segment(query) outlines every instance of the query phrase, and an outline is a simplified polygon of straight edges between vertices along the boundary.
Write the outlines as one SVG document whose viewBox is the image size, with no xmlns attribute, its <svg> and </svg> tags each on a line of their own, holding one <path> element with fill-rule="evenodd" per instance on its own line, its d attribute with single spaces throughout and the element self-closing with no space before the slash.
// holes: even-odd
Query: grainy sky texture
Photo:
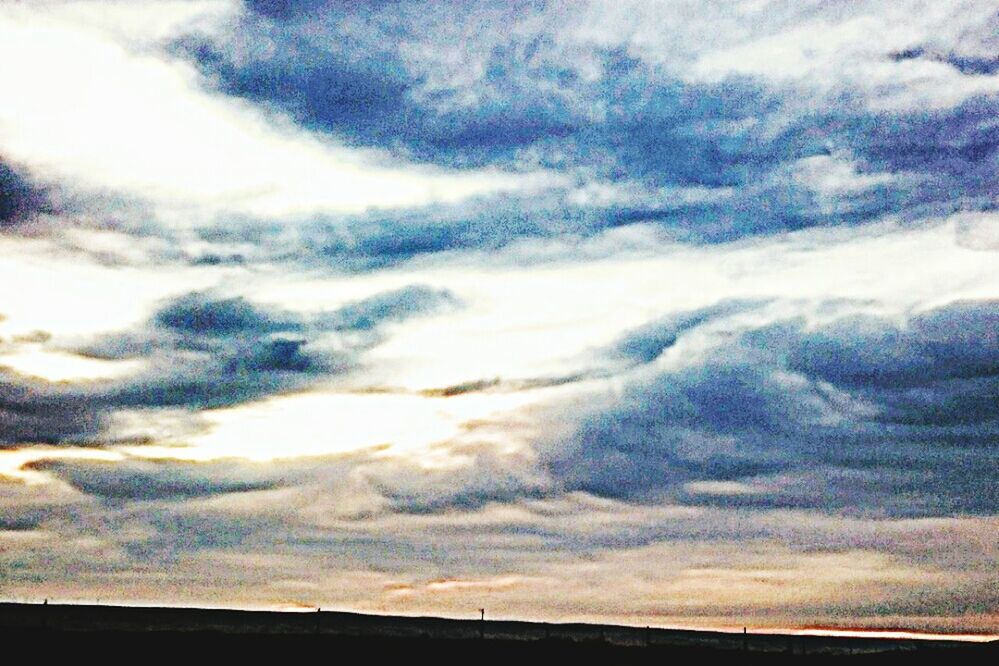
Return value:
<svg viewBox="0 0 999 666">
<path fill-rule="evenodd" d="M 383 612 L 589 620 L 700 627 L 897 627 L 920 631 L 999 632 L 999 16 L 995 2 L 741 0 L 570 2 L 38 1 L 0 3 L 0 597 L 270 607 L 317 606 Z"/>
</svg>

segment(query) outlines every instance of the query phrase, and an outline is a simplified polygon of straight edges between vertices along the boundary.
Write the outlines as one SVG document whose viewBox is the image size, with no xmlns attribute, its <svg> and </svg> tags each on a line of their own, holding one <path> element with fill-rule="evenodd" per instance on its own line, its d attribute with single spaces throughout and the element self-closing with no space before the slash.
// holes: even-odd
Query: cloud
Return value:
<svg viewBox="0 0 999 666">
<path fill-rule="evenodd" d="M 756 303 L 751 302 L 729 301 L 698 310 L 670 315 L 663 320 L 653 322 L 626 334 L 616 347 L 616 352 L 638 363 L 649 363 L 659 357 L 665 350 L 674 345 L 682 335 L 712 320 L 752 308 Z"/>
<path fill-rule="evenodd" d="M 27 469 L 45 472 L 65 479 L 74 487 L 89 495 L 98 497 L 109 502 L 122 502 L 160 500 L 180 500 L 223 493 L 250 492 L 274 487 L 275 482 L 265 477 L 256 479 L 224 478 L 232 473 L 231 466 L 222 465 L 194 468 L 175 463 L 133 461 L 112 463 L 58 460 L 50 461 L 43 460 L 28 465 Z"/>
<path fill-rule="evenodd" d="M 319 211 L 353 212 L 456 200 L 529 185 L 530 177 L 496 171 L 456 172 L 408 164 L 371 152 L 352 151 L 311 133 L 298 131 L 264 112 L 200 90 L 198 73 L 186 63 L 154 53 L 165 38 L 162 31 L 219 30 L 238 8 L 234 3 L 197 2 L 160 5 L 161 26 L 139 20 L 127 7 L 103 6 L 97 20 L 74 3 L 52 4 L 41 10 L 15 5 L 0 11 L 3 59 L 30 63 L 28 67 L 5 69 L 0 81 L 11 101 L 1 112 L 3 150 L 10 158 L 43 171 L 46 178 L 91 195 L 112 194 L 152 205 L 174 225 L 209 219 L 220 210 L 282 217 Z M 40 43 L 59 44 L 58 48 L 37 50 Z M 34 85 L 40 78 L 51 82 L 47 87 Z"/>
<path fill-rule="evenodd" d="M 867 223 L 894 214 L 910 220 L 957 210 L 989 208 L 994 184 L 994 91 L 982 88 L 928 111 L 868 109 L 849 103 L 859 83 L 852 74 L 837 83 L 822 104 L 799 105 L 815 96 L 772 81 L 773 58 L 761 58 L 763 77 L 738 77 L 735 67 L 756 61 L 725 54 L 731 41 L 765 55 L 767 40 L 789 45 L 809 71 L 843 70 L 841 59 L 866 72 L 859 63 L 883 61 L 904 69 L 910 58 L 887 57 L 933 43 L 933 51 L 970 59 L 987 52 L 990 16 L 977 4 L 932 16 L 863 4 L 846 13 L 813 6 L 707 6 L 702 20 L 677 21 L 677 12 L 634 6 L 626 10 L 595 2 L 571 12 L 561 5 L 439 7 L 430 12 L 409 3 L 356 6 L 316 2 L 308 12 L 278 4 L 248 5 L 244 14 L 227 5 L 195 5 L 175 11 L 173 52 L 197 62 L 208 78 L 201 80 L 180 60 L 122 62 L 124 67 L 177 71 L 183 87 L 177 97 L 233 115 L 196 87 L 216 81 L 223 92 L 291 113 L 313 131 L 403 157 L 446 167 L 499 166 L 514 171 L 559 170 L 588 187 L 611 187 L 628 195 L 609 205 L 582 204 L 576 189 L 557 178 L 526 196 L 473 203 L 470 214 L 462 202 L 414 198 L 401 218 L 381 212 L 342 222 L 341 215 L 366 209 L 289 206 L 278 211 L 251 202 L 283 190 L 277 182 L 247 189 L 263 170 L 241 176 L 240 204 L 222 203 L 220 210 L 296 220 L 318 212 L 333 216 L 289 246 L 284 255 L 303 253 L 346 266 L 377 267 L 427 252 L 506 245 L 519 237 L 591 234 L 632 221 L 653 222 L 695 241 L 723 241 L 814 226 Z M 121 9 L 80 33 L 92 47 L 129 14 Z M 835 32 L 842 48 L 804 50 L 803 37 L 818 29 Z M 694 204 L 663 187 L 730 189 Z M 710 56 L 726 75 L 722 83 L 690 75 Z M 199 253 L 196 261 L 245 261 L 244 254 L 218 248 Z M 79 14 L 53 10 L 46 15 L 52 30 L 67 29 Z M 233 169 L 213 167 L 212 178 L 199 176 L 198 187 L 228 188 L 215 180 Z M 872 47 L 864 35 L 883 28 L 893 38 Z M 675 36 L 670 46 L 649 38 L 651 28 Z M 590 19 L 607 28 L 600 36 L 586 28 Z M 455 40 L 446 25 L 476 37 Z M 384 191 L 402 191 L 394 186 L 381 189 L 378 206 L 388 206 Z M 228 134 L 216 132 L 206 146 L 218 144 Z M 309 241 L 317 241 L 325 252 L 311 253 Z M 256 128 L 266 121 L 243 118 Z M 918 86 L 903 77 L 898 86 Z M 226 155 L 241 153 L 227 143 Z M 941 20 L 953 28 L 940 32 Z"/>
<path fill-rule="evenodd" d="M 3 435 L 1 441 L 8 446 L 26 443 L 53 443 L 86 436 L 95 433 L 101 428 L 102 410 L 95 408 L 89 400 L 79 398 L 64 390 L 53 390 L 42 381 L 26 379 L 4 371 L 0 371 L 0 416 Z"/>
<path fill-rule="evenodd" d="M 42 564 L 37 554 L 48 552 L 49 585 L 76 595 L 92 594 L 100 580 L 114 577 L 124 599 L 171 593 L 190 601 L 238 597 L 241 604 L 272 603 L 273 595 L 373 610 L 383 603 L 401 604 L 409 611 L 451 610 L 445 599 L 425 597 L 432 589 L 400 602 L 395 591 L 445 580 L 504 580 L 514 575 L 520 583 L 491 598 L 498 610 L 520 616 L 542 601 L 541 617 L 562 620 L 599 617 L 642 618 L 641 623 L 732 623 L 731 609 L 766 626 L 780 626 L 796 617 L 830 617 L 841 623 L 862 622 L 875 626 L 894 610 L 911 627 L 988 627 L 988 617 L 975 617 L 975 609 L 990 603 L 988 595 L 968 594 L 968 589 L 986 589 L 991 563 L 993 520 L 967 517 L 933 520 L 830 520 L 800 512 L 779 511 L 735 514 L 721 509 L 634 506 L 578 494 L 553 500 L 531 500 L 444 514 L 373 515 L 344 519 L 313 508 L 307 498 L 265 491 L 118 506 L 105 503 L 97 515 L 85 505 L 65 514 L 70 520 L 47 521 L 18 546 L 24 564 L 10 569 L 9 590 L 21 593 Z M 926 616 L 939 599 L 963 600 L 968 611 Z M 940 556 L 940 540 L 963 544 L 959 561 Z M 459 586 L 434 591 L 454 596 L 455 611 L 470 601 Z M 76 587 L 63 577 L 64 565 L 71 565 Z M 169 566 L 170 578 L 158 574 Z"/>
<path fill-rule="evenodd" d="M 999 60 L 993 57 L 947 53 L 932 51 L 916 46 L 891 55 L 895 61 L 916 60 L 927 60 L 946 63 L 952 66 L 964 75 L 991 75 L 999 72 Z"/>
<path fill-rule="evenodd" d="M 705 348 L 690 340 L 707 334 L 709 317 L 697 312 L 627 335 L 622 347 L 637 350 L 639 359 L 655 365 L 629 382 L 613 404 L 586 417 L 567 442 L 557 444 L 547 454 L 547 464 L 564 488 L 650 501 L 667 496 L 696 504 L 811 508 L 829 511 L 898 515 L 949 515 L 955 512 L 991 513 L 997 500 L 990 482 L 997 470 L 989 452 L 999 420 L 996 409 L 997 381 L 994 301 L 960 302 L 909 315 L 904 323 L 882 317 L 841 315 L 820 326 L 806 326 L 800 318 L 734 331 Z M 675 320 L 692 323 L 679 339 L 688 344 L 669 359 L 660 358 L 666 340 L 676 345 Z M 716 310 L 711 318 L 725 317 L 725 309 Z"/>
<path fill-rule="evenodd" d="M 241 297 L 213 299 L 206 294 L 190 294 L 176 300 L 156 314 L 155 321 L 157 325 L 184 335 L 219 337 L 233 336 L 243 334 L 262 334 L 300 329 L 301 325 L 293 321 L 283 321 L 257 309 Z"/>
<path fill-rule="evenodd" d="M 39 213 L 51 212 L 44 192 L 33 185 L 5 163 L 0 162 L 0 228 L 9 227 L 24 221 Z"/>
<path fill-rule="evenodd" d="M 999 305 L 996 301 L 966 302 L 952 304 L 913 315 L 905 329 L 877 317 L 856 317 L 846 318 L 803 335 L 791 352 L 791 368 L 837 385 L 878 390 L 899 390 L 970 379 L 987 379 L 999 375 L 999 341 L 996 336 L 996 328 L 999 323 Z"/>
<path fill-rule="evenodd" d="M 309 317 L 254 305 L 240 296 L 226 297 L 198 291 L 167 302 L 153 315 L 147 327 L 123 334 L 105 335 L 74 350 L 85 357 L 108 361 L 143 360 L 143 369 L 117 379 L 78 384 L 58 384 L 21 377 L 9 371 L 0 374 L 5 385 L 0 410 L 5 425 L 0 442 L 15 447 L 26 441 L 45 443 L 89 443 L 107 434 L 110 415 L 119 410 L 175 408 L 202 409 L 236 405 L 277 393 L 302 389 L 327 378 L 349 372 L 363 353 L 381 341 L 380 327 L 458 305 L 447 291 L 412 285 L 345 304 L 341 308 Z"/>
<path fill-rule="evenodd" d="M 366 299 L 345 305 L 329 315 L 323 318 L 323 325 L 338 330 L 354 330 L 367 331 L 381 325 L 403 321 L 414 316 L 456 309 L 460 305 L 452 294 L 445 290 L 418 285 L 413 285 L 396 290 L 375 295 Z"/>
<path fill-rule="evenodd" d="M 385 3 L 150 1 L 17 3 L 0 8 L 0 58 L 19 65 L 0 70 L 0 283 L 0 558 L 5 594 L 91 596 L 198 603 L 334 605 L 376 612 L 461 613 L 487 592 L 498 614 L 659 624 L 780 627 L 834 624 L 993 631 L 999 369 L 996 250 L 997 94 L 995 11 L 988 3 L 644 2 Z"/>
<path fill-rule="evenodd" d="M 674 13 L 635 7 L 628 13 L 596 2 L 572 13 L 559 5 L 435 9 L 477 39 L 454 40 L 427 11 L 408 4 L 352 6 L 314 2 L 307 22 L 301 9 L 251 4 L 244 13 L 218 5 L 180 9 L 170 31 L 137 38 L 158 45 L 171 40 L 171 54 L 139 61 L 124 53 L 121 67 L 172 71 L 174 97 L 212 108 L 198 117 L 240 116 L 226 126 L 249 126 L 266 135 L 235 168 L 218 164 L 194 185 L 217 199 L 206 203 L 198 193 L 167 192 L 150 204 L 172 239 L 154 259 L 208 266 L 298 261 L 339 270 L 364 271 L 397 264 L 423 255 L 505 247 L 523 240 L 596 236 L 618 227 L 654 225 L 671 237 L 694 243 L 723 242 L 814 227 L 867 224 L 889 218 L 913 224 L 958 211 L 990 211 L 995 184 L 994 91 L 983 89 L 929 110 L 873 109 L 849 102 L 856 80 L 840 81 L 828 100 L 801 107 L 800 100 L 815 96 L 762 77 L 727 77 L 719 82 L 689 76 L 698 53 L 721 48 L 725 42 L 696 21 L 676 23 Z M 448 201 L 432 195 L 392 204 L 383 193 L 405 190 L 386 181 L 375 201 L 356 207 L 333 202 L 335 188 L 323 186 L 322 202 L 299 188 L 331 170 L 309 158 L 332 138 L 346 145 L 381 151 L 372 168 L 388 163 L 431 164 L 461 179 L 497 167 L 509 174 L 532 174 L 532 186 L 477 190 Z M 891 60 L 889 43 L 870 50 L 859 36 L 879 25 L 902 21 L 901 42 L 932 38 L 969 58 L 981 50 L 968 36 L 985 39 L 978 7 L 962 16 L 942 10 L 964 32 L 932 35 L 922 18 L 868 6 L 855 8 L 859 18 L 818 7 L 776 7 L 765 22 L 752 5 L 737 9 L 712 5 L 706 11 L 745 42 L 771 30 L 791 40 L 797 24 L 844 26 L 845 58 Z M 238 174 L 274 148 L 273 164 L 313 164 L 295 185 L 284 183 L 295 170 L 284 168 L 279 182 L 261 181 L 273 168 Z M 215 162 L 204 150 L 219 144 L 227 155 L 242 154 L 246 135 L 230 146 L 225 131 L 185 151 L 206 165 Z M 79 28 L 93 48 L 129 14 L 123 10 Z M 665 58 L 643 34 L 657 24 L 679 40 Z M 79 14 L 50 11 L 51 30 L 73 29 Z M 276 121 L 258 108 L 290 114 L 305 128 L 270 127 Z M 159 192 L 174 179 L 158 174 L 155 189 L 139 182 L 118 191 Z M 607 33 L 595 36 L 579 23 L 583 15 L 602 19 Z M 742 14 L 752 18 L 742 32 L 729 19 Z M 175 153 L 183 143 L 179 136 L 157 154 Z M 802 55 L 831 67 L 825 52 Z M 177 239 L 178 227 L 194 225 L 193 236 Z M 234 95 L 257 104 L 227 107 Z M 193 214 L 189 206 L 211 207 L 212 215 Z M 465 191 L 454 182 L 433 191 Z M 512 30 L 497 31 L 497 21 L 508 21 Z M 218 181 L 229 173 L 239 186 Z M 351 198 L 365 188 L 350 186 Z M 142 172 L 129 166 L 129 179 Z"/>
</svg>

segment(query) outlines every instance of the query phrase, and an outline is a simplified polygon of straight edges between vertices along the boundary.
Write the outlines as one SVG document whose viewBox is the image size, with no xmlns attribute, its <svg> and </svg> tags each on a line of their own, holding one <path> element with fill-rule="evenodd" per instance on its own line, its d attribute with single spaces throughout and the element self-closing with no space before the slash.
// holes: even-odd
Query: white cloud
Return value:
<svg viewBox="0 0 999 666">
<path fill-rule="evenodd" d="M 63 251 L 58 243 L 46 238 L 2 237 L 0 241 L 0 282 L 4 287 L 0 310 L 0 335 L 13 338 L 43 331 L 54 336 L 54 341 L 85 338 L 100 333 L 127 329 L 143 322 L 160 299 L 209 286 L 226 274 L 199 269 L 170 268 L 166 269 L 102 266 L 77 253 Z"/>
<path fill-rule="evenodd" d="M 630 54 L 691 83 L 719 83 L 729 77 L 750 77 L 772 84 L 793 86 L 810 93 L 788 102 L 822 107 L 843 103 L 843 92 L 870 108 L 895 111 L 951 107 L 975 95 L 999 92 L 999 76 L 966 76 L 947 63 L 924 59 L 892 60 L 892 54 L 932 44 L 940 52 L 986 54 L 995 9 L 989 2 L 969 0 L 948 3 L 892 2 L 825 3 L 821 2 L 592 2 L 570 22 L 567 32 L 573 39 L 610 47 L 625 44 Z"/>
<path fill-rule="evenodd" d="M 828 299 L 873 300 L 897 314 L 917 306 L 937 305 L 961 298 L 993 298 L 999 291 L 991 256 L 955 245 L 953 222 L 915 230 L 894 229 L 888 224 L 858 233 L 854 230 L 810 231 L 779 239 L 697 249 L 663 243 L 653 256 L 616 257 L 533 267 L 529 272 L 517 267 L 486 269 L 473 267 L 429 269 L 407 278 L 452 290 L 468 306 L 452 314 L 406 323 L 368 356 L 371 374 L 385 382 L 417 389 L 499 377 L 506 379 L 570 375 L 594 367 L 593 352 L 615 341 L 624 331 L 666 314 L 708 306 L 725 299 L 780 299 L 799 312 L 803 303 L 820 303 Z"/>
<path fill-rule="evenodd" d="M 29 349 L 18 349 L 13 352 L 0 353 L 0 369 L 8 368 L 24 376 L 38 378 L 54 382 L 111 379 L 119 378 L 136 373 L 144 367 L 144 363 L 136 360 L 113 361 L 94 359 L 57 351 L 46 351 L 33 344 Z"/>
<path fill-rule="evenodd" d="M 103 7 L 100 21 L 91 18 L 85 7 L 77 4 L 44 6 L 16 5 L 0 8 L 0 61 L 17 64 L 0 69 L 0 84 L 6 92 L 0 111 L 0 150 L 10 160 L 23 165 L 40 179 L 60 181 L 85 190 L 110 192 L 153 203 L 176 222 L 217 211 L 233 211 L 281 218 L 319 211 L 347 212 L 452 201 L 503 190 L 543 187 L 554 182 L 552 176 L 508 174 L 488 169 L 460 173 L 406 164 L 388 164 L 384 155 L 347 149 L 293 127 L 290 122 L 204 90 L 195 68 L 158 50 L 159 42 L 208 13 L 226 15 L 229 5 L 211 2 L 194 4 L 180 3 L 156 7 L 166 20 L 154 21 L 123 4 Z"/>
</svg>

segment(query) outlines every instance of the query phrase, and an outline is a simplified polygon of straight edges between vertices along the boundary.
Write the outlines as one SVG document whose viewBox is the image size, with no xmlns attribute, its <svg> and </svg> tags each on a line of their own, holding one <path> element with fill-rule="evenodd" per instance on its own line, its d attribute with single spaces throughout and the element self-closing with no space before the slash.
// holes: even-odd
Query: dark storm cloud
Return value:
<svg viewBox="0 0 999 666">
<path fill-rule="evenodd" d="M 988 432 L 995 437 L 995 423 L 999 415 L 999 302 L 993 301 L 960 302 L 913 316 L 904 329 L 885 321 L 867 317 L 851 318 L 807 334 L 801 334 L 789 351 L 789 366 L 792 370 L 830 383 L 881 407 L 877 419 L 881 423 L 920 426 L 945 426 L 993 424 Z"/>
<path fill-rule="evenodd" d="M 780 508 L 802 508 L 893 515 L 946 515 L 965 512 L 991 514 L 999 503 L 995 449 L 999 439 L 999 346 L 996 339 L 996 301 L 967 301 L 912 315 L 905 324 L 872 316 L 845 316 L 815 330 L 795 319 L 745 331 L 717 345 L 696 362 L 654 373 L 627 386 L 615 408 L 587 417 L 569 445 L 549 452 L 551 473 L 566 487 L 613 497 L 644 499 L 669 497 L 696 504 Z M 627 344 L 650 361 L 673 332 L 670 325 L 626 336 Z M 677 319 L 698 321 L 697 312 Z"/>
<path fill-rule="evenodd" d="M 937 214 L 960 210 L 993 210 L 999 186 L 999 127 L 995 122 L 999 99 L 994 96 L 974 97 L 955 107 L 932 111 L 884 116 L 861 117 L 852 121 L 852 132 L 864 140 L 856 148 L 871 169 L 919 175 L 919 185 L 908 195 L 913 205 L 928 205 Z"/>
<path fill-rule="evenodd" d="M 378 51 L 359 63 L 353 54 L 348 63 L 292 36 L 268 34 L 290 53 L 306 53 L 304 60 L 284 61 L 282 56 L 236 69 L 224 63 L 224 55 L 207 58 L 204 44 L 196 51 L 203 64 L 222 77 L 226 92 L 285 107 L 309 126 L 333 133 L 354 145 L 386 147 L 408 157 L 453 167 L 498 165 L 517 169 L 519 165 L 581 172 L 581 178 L 633 184 L 648 191 L 612 205 L 581 205 L 555 193 L 546 200 L 506 198 L 481 207 L 418 211 L 413 216 L 427 221 L 415 227 L 400 220 L 364 220 L 359 241 L 350 252 L 393 260 L 419 253 L 503 244 L 519 236 L 551 236 L 566 233 L 590 233 L 609 227 L 650 220 L 681 229 L 694 238 L 716 240 L 830 223 L 832 218 L 810 209 L 810 193 L 788 179 L 779 168 L 801 158 L 825 153 L 828 141 L 805 122 L 772 139 L 750 138 L 730 128 L 778 112 L 780 100 L 749 84 L 738 83 L 693 90 L 677 81 L 653 82 L 640 64 L 618 52 L 601 54 L 606 72 L 600 84 L 562 83 L 596 105 L 614 100 L 614 111 L 603 121 L 583 117 L 558 95 L 540 98 L 536 79 L 520 80 L 525 47 L 496 51 L 489 75 L 500 93 L 478 107 L 442 111 L 414 97 L 407 71 L 390 59 L 399 55 Z M 657 187 L 747 187 L 722 201 L 686 203 L 656 196 Z M 840 217 L 863 221 L 884 211 L 876 196 L 866 204 L 837 212 Z M 565 72 L 544 70 L 528 74 L 559 79 Z"/>
<path fill-rule="evenodd" d="M 101 428 L 105 418 L 104 410 L 92 398 L 63 386 L 53 386 L 40 380 L 25 378 L 0 368 L 0 447 L 32 443 L 56 443 L 66 440 L 75 440 L 95 434 Z"/>
<path fill-rule="evenodd" d="M 322 326 L 337 330 L 349 330 L 366 331 L 371 330 L 382 324 L 401 321 L 417 315 L 435 312 L 456 307 L 460 304 L 450 292 L 442 289 L 434 289 L 422 286 L 409 286 L 398 290 L 377 294 L 366 299 L 345 305 L 329 315 L 321 317 Z"/>
<path fill-rule="evenodd" d="M 231 61 L 231 44 L 220 45 L 194 37 L 177 44 L 177 49 L 192 56 L 205 70 L 218 78 L 227 93 L 278 106 L 310 127 L 333 132 L 352 145 L 389 145 L 424 160 L 468 165 L 510 157 L 513 150 L 549 136 L 564 134 L 573 129 L 571 125 L 551 119 L 552 113 L 515 84 L 507 86 L 505 98 L 491 99 L 488 105 L 463 113 L 437 114 L 432 108 L 434 100 L 415 100 L 421 86 L 420 75 L 411 71 L 398 47 L 402 40 L 410 41 L 426 30 L 441 32 L 435 18 L 463 23 L 475 20 L 476 7 L 457 5 L 426 7 L 405 3 L 362 3 L 315 2 L 310 10 L 265 4 L 255 7 L 241 27 L 247 37 L 273 43 L 283 55 L 253 60 L 248 66 Z M 513 41 L 496 61 L 494 76 L 502 78 L 529 46 Z M 493 14 L 514 16 L 529 10 L 531 3 L 517 2 L 494 8 Z M 295 58 L 284 57 L 294 51 Z"/>
<path fill-rule="evenodd" d="M 791 351 L 790 367 L 838 385 L 852 387 L 876 387 L 882 389 L 903 389 L 953 380 L 996 377 L 999 373 L 999 303 L 993 302 L 961 302 L 912 317 L 907 328 L 901 329 L 878 317 L 861 315 L 845 318 L 801 337 Z"/>
<path fill-rule="evenodd" d="M 449 292 L 418 285 L 412 285 L 396 290 L 377 294 L 324 313 L 305 315 L 257 306 L 241 297 L 224 298 L 207 293 L 192 293 L 168 303 L 155 314 L 150 329 L 133 334 L 102 339 L 84 351 L 92 356 L 110 358 L 126 358 L 164 348 L 207 353 L 233 371 L 248 369 L 302 371 L 322 371 L 348 362 L 350 358 L 319 354 L 310 356 L 305 346 L 311 341 L 321 342 L 323 337 L 337 333 L 362 333 L 353 344 L 358 352 L 380 340 L 379 326 L 457 306 L 458 302 Z"/>
<path fill-rule="evenodd" d="M 947 63 L 965 75 L 990 75 L 999 72 L 999 58 L 957 54 L 953 53 L 944 53 L 921 47 L 915 47 L 889 55 L 894 61 L 921 60 Z"/>
<path fill-rule="evenodd" d="M 63 479 L 79 490 L 107 501 L 116 503 L 151 500 L 179 500 L 210 495 L 268 489 L 276 486 L 275 481 L 259 471 L 255 474 L 236 469 L 235 465 L 222 463 L 200 464 L 140 461 L 103 462 L 43 460 L 28 465 L 29 469 L 45 471 Z"/>
<path fill-rule="evenodd" d="M 0 228 L 11 226 L 30 219 L 32 215 L 51 211 L 51 206 L 44 191 L 33 184 L 10 166 L 0 160 Z"/>
<path fill-rule="evenodd" d="M 271 225 L 250 223 L 246 229 L 212 226 L 198 231 L 201 239 L 224 248 L 258 240 L 261 244 L 252 257 L 222 250 L 212 255 L 221 263 L 243 263 L 248 260 L 298 264 L 340 272 L 362 272 L 395 265 L 412 259 L 437 254 L 501 249 L 520 242 L 542 242 L 554 239 L 580 240 L 623 229 L 642 230 L 653 224 L 667 238 L 695 243 L 731 241 L 748 233 L 767 233 L 797 229 L 824 222 L 818 219 L 826 213 L 798 212 L 792 199 L 810 200 L 809 193 L 795 194 L 794 187 L 764 182 L 737 193 L 731 190 L 656 190 L 624 183 L 625 201 L 614 203 L 580 203 L 574 191 L 558 190 L 528 197 L 508 196 L 487 198 L 458 205 L 438 205 L 392 213 L 378 211 L 346 218 L 320 216 L 298 222 L 292 230 Z M 851 218 L 852 212 L 840 212 L 839 220 Z M 521 260 L 526 264 L 532 260 L 525 255 Z"/>
<path fill-rule="evenodd" d="M 677 313 L 629 332 L 618 342 L 615 352 L 638 363 L 648 363 L 653 361 L 667 349 L 673 346 L 682 335 L 707 322 L 759 306 L 761 302 L 747 301 L 726 301 L 715 305 L 697 310 Z"/>
<path fill-rule="evenodd" d="M 97 359 L 142 359 L 151 366 L 137 375 L 114 381 L 54 384 L 0 370 L 0 442 L 9 447 L 27 443 L 83 443 L 96 441 L 106 430 L 109 415 L 121 408 L 180 408 L 193 410 L 231 406 L 281 392 L 305 388 L 325 377 L 346 373 L 354 366 L 363 352 L 382 340 L 381 326 L 459 306 L 450 293 L 416 284 L 346 304 L 337 310 L 308 316 L 264 308 L 239 297 L 220 297 L 207 293 L 192 293 L 165 304 L 142 330 L 102 337 L 76 352 Z"/>
<path fill-rule="evenodd" d="M 306 265 L 313 269 L 318 267 L 339 272 L 361 272 L 394 265 L 416 257 L 452 251 L 500 248 L 522 238 L 547 238 L 566 234 L 585 233 L 613 226 L 590 211 L 567 203 L 563 196 L 548 194 L 530 198 L 500 197 L 454 205 L 438 205 L 392 213 L 381 211 L 347 217 L 318 216 L 287 226 L 268 224 L 262 221 L 241 219 L 199 229 L 199 239 L 222 248 L 255 243 L 253 261 Z M 235 263 L 225 258 L 236 254 L 222 252 L 215 255 L 222 263 Z M 248 258 L 241 255 L 236 263 L 242 263 Z"/>
<path fill-rule="evenodd" d="M 326 0 L 247 0 L 246 5 L 250 10 L 266 17 L 278 19 L 287 19 L 295 16 L 308 15 L 320 7 L 331 4 Z"/>
<path fill-rule="evenodd" d="M 311 234 L 323 249 L 316 258 L 363 267 L 384 265 L 429 252 L 502 246 L 518 238 L 593 233 L 634 222 L 653 222 L 694 242 L 716 242 L 818 226 L 862 224 L 893 213 L 907 220 L 994 206 L 997 165 L 995 113 L 999 102 L 994 96 L 974 97 L 955 107 L 929 111 L 872 111 L 848 98 L 801 107 L 802 90 L 745 77 L 728 77 L 721 83 L 692 82 L 633 56 L 625 46 L 567 45 L 560 35 L 562 8 L 542 3 L 443 5 L 431 9 L 411 3 L 365 4 L 315 3 L 304 10 L 286 3 L 260 3 L 239 26 L 237 36 L 219 43 L 195 36 L 176 45 L 228 93 L 282 109 L 310 128 L 332 134 L 351 145 L 389 149 L 397 155 L 451 167 L 494 166 L 517 170 L 544 168 L 572 174 L 581 181 L 626 186 L 627 194 L 612 202 L 580 202 L 562 190 L 537 198 L 503 198 L 480 207 L 444 206 L 393 216 L 362 217 L 349 224 L 314 225 Z M 465 82 L 432 54 L 465 49 L 483 73 L 472 83 Z M 826 190 L 801 175 L 809 159 L 829 159 L 816 170 L 819 177 L 845 167 L 853 174 Z M 693 201 L 662 193 L 662 188 L 714 188 L 714 195 Z M 971 76 L 983 65 L 969 55 L 961 73 Z M 488 27 L 508 23 L 521 28 L 499 34 Z M 460 41 L 442 25 L 466 31 Z"/>
<path fill-rule="evenodd" d="M 176 300 L 156 314 L 155 323 L 159 326 L 183 334 L 198 336 L 232 336 L 244 334 L 263 334 L 280 331 L 299 330 L 302 326 L 289 317 L 265 312 L 255 307 L 241 297 L 213 299 L 207 294 L 194 293 Z"/>
</svg>

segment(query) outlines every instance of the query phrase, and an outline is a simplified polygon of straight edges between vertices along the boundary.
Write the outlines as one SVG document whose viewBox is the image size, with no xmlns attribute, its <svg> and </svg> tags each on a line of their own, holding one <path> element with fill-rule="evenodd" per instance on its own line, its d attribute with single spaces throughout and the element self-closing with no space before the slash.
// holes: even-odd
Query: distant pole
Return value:
<svg viewBox="0 0 999 666">
<path fill-rule="evenodd" d="M 747 629 L 745 626 L 743 629 L 743 643 L 742 647 L 744 652 L 748 651 L 748 642 Z"/>
<path fill-rule="evenodd" d="M 317 636 L 320 632 L 321 607 L 317 607 L 316 614 L 315 633 Z"/>
<path fill-rule="evenodd" d="M 480 639 L 484 638 L 484 617 L 485 609 L 480 607 L 480 626 L 479 631 L 480 635 Z"/>
</svg>

